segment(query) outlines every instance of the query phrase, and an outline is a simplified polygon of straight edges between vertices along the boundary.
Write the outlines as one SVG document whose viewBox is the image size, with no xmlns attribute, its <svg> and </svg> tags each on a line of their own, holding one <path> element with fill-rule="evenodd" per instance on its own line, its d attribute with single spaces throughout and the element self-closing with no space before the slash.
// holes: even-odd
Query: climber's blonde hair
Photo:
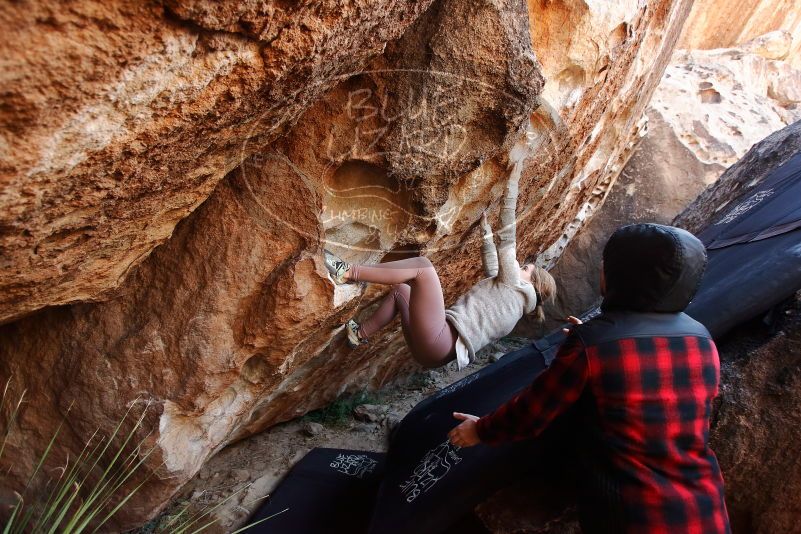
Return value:
<svg viewBox="0 0 801 534">
<path fill-rule="evenodd" d="M 533 267 L 531 275 L 531 282 L 535 289 L 537 294 L 537 304 L 535 309 L 532 313 L 537 320 L 541 322 L 545 320 L 544 303 L 554 303 L 557 291 L 557 286 L 555 281 L 548 271 L 532 263 Z"/>
</svg>

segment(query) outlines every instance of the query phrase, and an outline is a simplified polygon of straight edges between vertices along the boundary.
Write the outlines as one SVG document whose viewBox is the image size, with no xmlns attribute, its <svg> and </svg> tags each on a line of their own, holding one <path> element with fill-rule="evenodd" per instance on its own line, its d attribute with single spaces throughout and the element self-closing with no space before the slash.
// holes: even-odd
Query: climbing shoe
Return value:
<svg viewBox="0 0 801 534">
<path fill-rule="evenodd" d="M 345 328 L 347 335 L 347 339 L 348 345 L 352 348 L 356 348 L 363 344 L 367 344 L 368 340 L 361 337 L 359 333 L 360 326 L 357 322 L 351 319 L 346 323 Z"/>
<path fill-rule="evenodd" d="M 325 265 L 335 283 L 339 285 L 348 283 L 348 280 L 344 278 L 345 274 L 350 268 L 349 264 L 334 254 L 329 251 L 324 249 L 324 259 Z"/>
</svg>

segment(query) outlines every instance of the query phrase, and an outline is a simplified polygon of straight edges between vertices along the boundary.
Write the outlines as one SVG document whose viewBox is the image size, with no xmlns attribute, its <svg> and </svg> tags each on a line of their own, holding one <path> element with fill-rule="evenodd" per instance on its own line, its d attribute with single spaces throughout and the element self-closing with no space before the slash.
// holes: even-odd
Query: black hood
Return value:
<svg viewBox="0 0 801 534">
<path fill-rule="evenodd" d="M 606 285 L 606 293 L 602 306 L 603 311 L 620 310 L 673 313 L 683 311 L 688 305 L 698 289 L 706 264 L 706 251 L 701 241 L 687 231 L 674 227 L 655 224 L 636 224 L 619 228 L 610 238 L 603 251 L 603 266 Z"/>
</svg>

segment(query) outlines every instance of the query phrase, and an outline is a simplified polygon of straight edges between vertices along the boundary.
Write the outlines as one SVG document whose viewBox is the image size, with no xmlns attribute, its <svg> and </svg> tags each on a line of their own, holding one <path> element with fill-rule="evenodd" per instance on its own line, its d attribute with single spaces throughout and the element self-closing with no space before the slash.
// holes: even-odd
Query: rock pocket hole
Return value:
<svg viewBox="0 0 801 534">
<path fill-rule="evenodd" d="M 273 373 L 273 367 L 267 360 L 264 354 L 257 354 L 248 359 L 244 364 L 240 372 L 240 375 L 243 380 L 255 385 L 263 384 Z"/>
<path fill-rule="evenodd" d="M 700 98 L 703 103 L 721 103 L 722 97 L 720 93 L 714 89 L 713 85 L 709 82 L 702 82 L 699 86 L 699 94 Z"/>
<path fill-rule="evenodd" d="M 409 189 L 402 183 L 388 176 L 382 167 L 358 159 L 345 162 L 327 177 L 324 183 L 322 220 L 328 248 L 343 254 L 351 261 L 366 261 L 374 259 L 385 250 L 391 249 L 408 228 L 416 212 Z"/>
<path fill-rule="evenodd" d="M 621 22 L 610 34 L 608 40 L 608 48 L 611 50 L 618 47 L 625 42 L 629 34 L 629 25 L 625 22 Z"/>
<path fill-rule="evenodd" d="M 382 257 L 380 263 L 384 263 L 420 256 L 421 250 L 420 246 L 411 244 L 406 244 L 402 245 L 399 245 L 393 248 Z"/>
<path fill-rule="evenodd" d="M 558 73 L 554 80 L 555 84 L 558 89 L 560 107 L 565 106 L 571 106 L 577 103 L 580 98 L 586 83 L 586 74 L 584 70 L 576 65 L 571 65 Z"/>
</svg>

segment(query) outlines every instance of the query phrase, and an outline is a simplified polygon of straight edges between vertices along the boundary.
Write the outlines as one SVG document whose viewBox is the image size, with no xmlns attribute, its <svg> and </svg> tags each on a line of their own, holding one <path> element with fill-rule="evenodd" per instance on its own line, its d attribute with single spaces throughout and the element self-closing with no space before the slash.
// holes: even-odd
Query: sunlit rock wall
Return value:
<svg viewBox="0 0 801 534">
<path fill-rule="evenodd" d="M 711 184 L 722 172 L 741 158 L 753 144 L 801 118 L 801 70 L 795 68 L 786 60 L 777 58 L 786 57 L 791 43 L 783 33 L 772 33 L 731 48 L 711 50 L 680 50 L 676 52 L 649 107 L 648 116 L 664 122 L 676 138 L 699 163 L 711 167 L 702 179 Z"/>
<path fill-rule="evenodd" d="M 769 32 L 783 30 L 789 33 L 793 41 L 793 45 L 786 58 L 796 67 L 801 67 L 801 11 L 797 0 L 695 0 L 690 16 L 687 21 L 678 46 L 683 49 L 708 49 L 732 47 Z"/>
<path fill-rule="evenodd" d="M 110 428 L 135 399 L 151 402 L 146 443 L 157 447 L 147 466 L 155 474 L 122 513 L 119 521 L 131 524 L 153 515 L 211 455 L 232 441 L 319 407 L 347 389 L 376 387 L 413 368 L 396 325 L 377 336 L 369 347 L 347 351 L 339 324 L 380 297 L 380 288 L 334 287 L 319 258 L 323 245 L 354 261 L 378 261 L 422 252 L 438 266 L 448 303 L 480 278 L 476 221 L 487 206 L 494 221 L 510 164 L 522 164 L 518 256 L 537 255 L 548 266 L 602 201 L 630 153 L 644 109 L 666 65 L 690 6 L 686 0 L 583 2 L 437 0 L 433 2 L 277 7 L 254 2 L 138 4 L 6 5 L 1 16 L 21 34 L 2 39 L 8 85 L 3 126 L 2 299 L 6 325 L 0 328 L 0 377 L 12 377 L 11 396 L 27 389 L 27 402 L 2 460 L 6 484 L 20 484 L 72 402 L 59 454 L 74 453 L 97 427 Z"/>
<path fill-rule="evenodd" d="M 546 81 L 539 113 L 532 119 L 536 135 L 548 134 L 524 175 L 531 186 L 523 198 L 526 208 L 522 213 L 519 239 L 525 243 L 527 251 L 540 253 L 538 261 L 545 268 L 552 265 L 581 226 L 599 207 L 630 155 L 641 128 L 643 111 L 668 62 L 689 6 L 683 2 L 655 2 L 643 3 L 632 0 L 618 2 L 530 0 L 528 4 L 534 49 L 541 62 Z M 534 240 L 540 233 L 546 238 Z"/>
</svg>

